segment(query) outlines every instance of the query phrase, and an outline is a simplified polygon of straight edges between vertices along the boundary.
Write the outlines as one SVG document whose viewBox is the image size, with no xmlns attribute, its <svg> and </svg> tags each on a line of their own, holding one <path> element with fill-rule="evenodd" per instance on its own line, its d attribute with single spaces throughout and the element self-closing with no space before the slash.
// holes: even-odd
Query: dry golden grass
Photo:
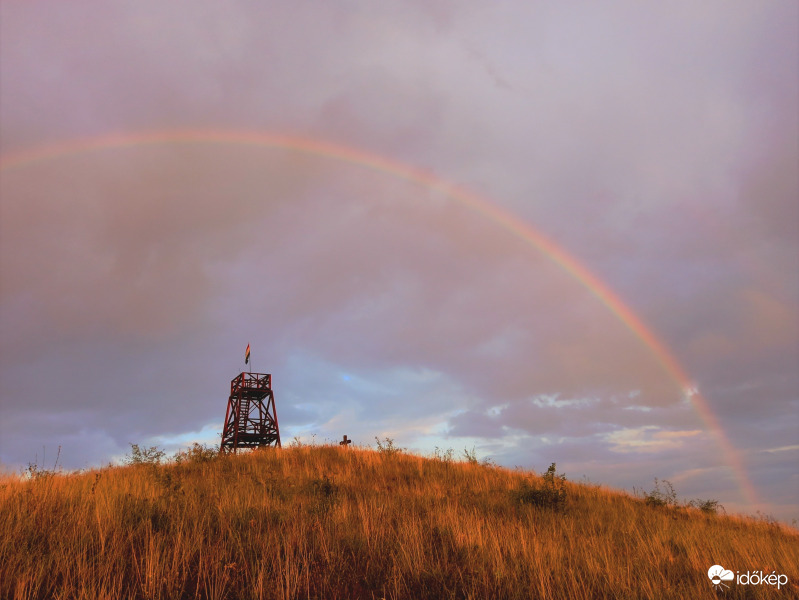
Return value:
<svg viewBox="0 0 799 600">
<path fill-rule="evenodd" d="M 743 518 L 708 515 L 694 509 L 650 506 L 626 494 L 587 485 L 566 483 L 566 503 L 560 510 L 521 503 L 515 490 L 537 478 L 532 474 L 486 466 L 355 448 L 322 446 L 266 450 L 204 462 L 116 467 L 78 474 L 0 480 L 0 597 L 12 599 L 237 598 L 388 598 L 559 599 L 630 598 L 790 598 L 799 597 L 799 536 L 793 529 Z M 735 586 L 722 594 L 715 593 L 705 573 L 714 562 L 733 569 L 786 573 L 791 581 L 779 591 L 770 586 Z"/>
</svg>

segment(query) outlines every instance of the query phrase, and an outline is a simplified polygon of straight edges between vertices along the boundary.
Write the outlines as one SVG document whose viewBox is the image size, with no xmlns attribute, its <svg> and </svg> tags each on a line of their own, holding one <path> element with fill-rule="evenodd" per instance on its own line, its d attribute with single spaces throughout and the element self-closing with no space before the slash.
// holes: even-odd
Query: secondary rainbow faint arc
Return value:
<svg viewBox="0 0 799 600">
<path fill-rule="evenodd" d="M 746 500 L 753 506 L 759 503 L 757 493 L 747 476 L 738 454 L 706 401 L 695 389 L 691 379 L 666 346 L 612 290 L 572 256 L 543 234 L 516 216 L 469 190 L 440 178 L 422 169 L 373 153 L 319 139 L 265 132 L 210 129 L 178 129 L 133 133 L 127 132 L 75 139 L 36 146 L 29 149 L 0 155 L 0 171 L 27 166 L 34 163 L 97 150 L 163 144 L 229 144 L 284 149 L 346 162 L 398 177 L 440 192 L 462 203 L 543 253 L 578 281 L 610 310 L 651 352 L 663 368 L 689 398 L 694 408 L 716 437 L 727 461 L 733 470 Z"/>
</svg>

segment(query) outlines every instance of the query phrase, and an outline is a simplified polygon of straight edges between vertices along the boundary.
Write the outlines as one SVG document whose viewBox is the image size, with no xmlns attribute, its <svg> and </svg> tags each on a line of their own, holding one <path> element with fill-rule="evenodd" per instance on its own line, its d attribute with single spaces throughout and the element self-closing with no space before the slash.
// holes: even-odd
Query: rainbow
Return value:
<svg viewBox="0 0 799 600">
<path fill-rule="evenodd" d="M 541 252 L 580 283 L 615 315 L 641 342 L 652 354 L 669 377 L 674 380 L 700 417 L 715 436 L 728 464 L 732 468 L 743 496 L 751 507 L 759 504 L 758 494 L 749 480 L 739 456 L 706 400 L 698 393 L 691 379 L 667 347 L 617 294 L 566 251 L 529 224 L 470 190 L 442 179 L 425 170 L 373 153 L 319 139 L 273 133 L 218 129 L 179 129 L 132 133 L 128 132 L 76 139 L 35 146 L 29 149 L 0 155 L 0 172 L 20 168 L 66 156 L 100 150 L 148 145 L 181 144 L 205 144 L 238 145 L 288 150 L 345 162 L 403 179 L 443 194 L 465 205 L 514 236 Z"/>
</svg>

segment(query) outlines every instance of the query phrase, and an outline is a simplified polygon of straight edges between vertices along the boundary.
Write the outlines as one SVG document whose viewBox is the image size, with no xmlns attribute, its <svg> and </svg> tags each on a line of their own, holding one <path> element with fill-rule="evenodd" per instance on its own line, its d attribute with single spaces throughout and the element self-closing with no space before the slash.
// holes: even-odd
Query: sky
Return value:
<svg viewBox="0 0 799 600">
<path fill-rule="evenodd" d="M 792 2 L 477 2 L 470 0 L 291 2 L 24 2 L 11 0 L 0 5 L 0 461 L 7 472 L 33 464 L 68 469 L 85 469 L 121 460 L 133 443 L 175 450 L 194 442 L 218 444 L 231 379 L 244 369 L 244 349 L 251 344 L 253 371 L 271 373 L 282 440 L 325 443 L 347 436 L 363 446 L 387 437 L 416 453 L 467 449 L 502 466 L 544 471 L 552 461 L 568 478 L 629 490 L 651 490 L 655 478 L 670 480 L 681 499 L 718 499 L 728 511 L 799 520 L 799 7 Z"/>
</svg>

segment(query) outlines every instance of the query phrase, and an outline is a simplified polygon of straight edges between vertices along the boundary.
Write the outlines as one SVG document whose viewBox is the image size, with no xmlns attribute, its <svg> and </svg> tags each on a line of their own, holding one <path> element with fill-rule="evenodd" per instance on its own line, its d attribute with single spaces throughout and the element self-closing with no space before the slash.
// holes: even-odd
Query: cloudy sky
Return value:
<svg viewBox="0 0 799 600">
<path fill-rule="evenodd" d="M 364 445 L 386 436 L 415 452 L 471 448 L 505 466 L 543 470 L 553 461 L 570 477 L 627 489 L 652 487 L 654 477 L 670 479 L 681 498 L 718 498 L 729 510 L 799 519 L 799 184 L 798 7 L 792 2 L 565 3 L 508 1 L 137 2 L 5 2 L 0 9 L 0 285 L 0 460 L 7 471 L 44 461 L 76 470 L 120 459 L 134 442 L 174 449 L 193 441 L 217 444 L 230 386 L 250 342 L 255 371 L 272 372 L 283 441 L 351 438 Z M 686 374 L 684 382 L 663 366 L 663 358 L 590 288 L 532 242 L 489 216 L 498 210 L 582 265 L 618 297 Z M 288 135 L 304 144 L 243 143 Z M 458 189 L 482 198 L 476 210 Z M 319 144 L 334 144 L 347 150 L 321 153 Z"/>
</svg>

